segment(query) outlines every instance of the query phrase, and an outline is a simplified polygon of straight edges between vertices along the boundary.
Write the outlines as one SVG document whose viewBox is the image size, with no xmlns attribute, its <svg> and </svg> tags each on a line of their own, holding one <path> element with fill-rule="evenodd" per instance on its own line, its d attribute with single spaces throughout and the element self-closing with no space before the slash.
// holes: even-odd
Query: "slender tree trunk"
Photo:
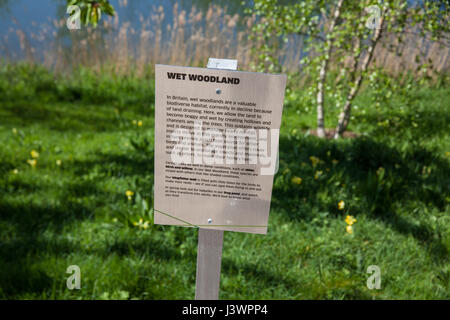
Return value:
<svg viewBox="0 0 450 320">
<path fill-rule="evenodd" d="M 324 109 L 324 90 L 329 60 L 331 54 L 332 48 L 332 38 L 327 38 L 325 45 L 325 53 L 324 58 L 321 64 L 319 75 L 317 90 L 317 133 L 319 137 L 325 137 L 325 132 Z M 335 9 L 333 17 L 331 21 L 328 33 L 331 34 L 334 30 L 337 21 L 340 15 L 343 2 L 343 0 L 339 0 Z"/>
<path fill-rule="evenodd" d="M 376 46 L 381 36 L 384 19 L 384 12 L 380 18 L 379 24 L 379 28 L 376 30 L 371 43 L 365 56 L 361 66 L 361 70 L 356 80 L 352 77 L 352 85 L 349 93 L 347 97 L 342 111 L 339 116 L 338 127 L 337 125 L 334 137 L 336 140 L 344 133 L 348 125 L 353 101 L 360 88 L 362 82 L 363 76 L 367 69 L 369 65 L 373 55 Z M 355 72 L 356 75 L 356 69 Z"/>
<path fill-rule="evenodd" d="M 357 40 L 354 51 L 355 51 L 350 71 L 350 81 L 352 82 L 355 80 L 360 58 L 360 50 L 362 39 L 358 36 Z M 343 73 L 339 73 L 335 81 L 336 85 L 337 84 L 346 76 Z"/>
</svg>

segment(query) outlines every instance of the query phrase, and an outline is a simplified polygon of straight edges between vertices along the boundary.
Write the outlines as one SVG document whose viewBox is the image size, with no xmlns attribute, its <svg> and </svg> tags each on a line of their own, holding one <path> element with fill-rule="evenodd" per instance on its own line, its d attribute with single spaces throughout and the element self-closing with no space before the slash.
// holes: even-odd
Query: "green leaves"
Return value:
<svg viewBox="0 0 450 320">
<path fill-rule="evenodd" d="M 374 0 L 354 2 L 344 1 L 341 9 L 336 11 L 339 0 L 306 0 L 295 3 L 272 0 L 255 0 L 253 8 L 245 12 L 258 17 L 251 37 L 258 45 L 253 48 L 256 71 L 280 71 L 282 67 L 279 61 L 279 53 L 283 40 L 299 35 L 303 36 L 302 53 L 308 54 L 300 60 L 301 71 L 315 81 L 311 86 L 319 88 L 321 69 L 326 78 L 327 69 L 344 71 L 334 87 L 332 94 L 348 100 L 346 105 L 351 105 L 369 71 L 374 67 L 372 61 L 377 59 L 376 44 L 391 42 L 388 50 L 400 57 L 407 34 L 414 33 L 431 41 L 448 42 L 450 32 L 449 15 L 449 6 L 443 2 L 437 1 L 408 2 L 401 0 L 392 0 L 380 1 Z M 427 73 L 427 68 L 425 63 L 420 72 L 416 71 L 416 76 L 424 78 Z M 373 76 L 370 80 L 372 87 L 374 82 L 383 82 L 383 80 Z M 338 12 L 335 26 L 330 28 L 331 21 Z M 350 107 L 348 109 L 347 118 L 350 118 Z M 415 60 L 420 62 L 420 57 Z M 330 66 L 325 62 L 330 61 Z"/>
<path fill-rule="evenodd" d="M 96 27 L 101 18 L 103 12 L 111 16 L 115 16 L 115 11 L 113 7 L 109 2 L 109 0 L 99 0 L 95 1 L 91 0 L 67 0 L 68 6 L 78 6 L 81 11 L 80 19 L 83 24 L 87 26 L 87 25 L 91 24 Z M 75 11 L 70 14 L 73 15 L 75 14 Z"/>
</svg>

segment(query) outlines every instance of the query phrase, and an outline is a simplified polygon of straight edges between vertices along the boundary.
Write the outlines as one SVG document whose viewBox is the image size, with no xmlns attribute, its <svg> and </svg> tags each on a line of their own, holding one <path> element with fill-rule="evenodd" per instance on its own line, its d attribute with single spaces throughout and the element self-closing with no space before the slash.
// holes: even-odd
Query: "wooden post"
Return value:
<svg viewBox="0 0 450 320">
<path fill-rule="evenodd" d="M 196 276 L 196 287 L 195 300 L 217 300 L 219 297 L 220 279 L 223 241 L 224 231 L 218 230 L 210 230 L 206 228 L 199 228 L 198 235 L 197 269 Z M 208 62 L 207 68 L 212 68 L 230 70 L 237 70 L 237 60 L 219 59 L 210 58 Z"/>
<path fill-rule="evenodd" d="M 195 300 L 216 300 L 219 298 L 220 276 L 222 253 L 224 231 L 218 230 L 211 230 L 200 228 L 198 232 L 198 244 L 197 263 L 196 286 L 196 293 Z"/>
</svg>

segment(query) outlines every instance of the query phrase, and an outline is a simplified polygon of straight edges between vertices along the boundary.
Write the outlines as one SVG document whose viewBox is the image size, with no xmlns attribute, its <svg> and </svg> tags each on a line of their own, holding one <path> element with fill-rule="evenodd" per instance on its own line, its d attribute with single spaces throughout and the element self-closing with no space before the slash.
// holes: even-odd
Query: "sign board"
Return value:
<svg viewBox="0 0 450 320">
<path fill-rule="evenodd" d="M 207 66 L 207 68 L 219 69 L 232 70 L 236 70 L 237 68 L 237 60 L 231 59 L 225 59 L 209 58 Z"/>
<path fill-rule="evenodd" d="M 193 226 L 210 229 L 265 234 L 267 230 L 273 181 L 277 155 L 279 134 L 286 81 L 286 76 L 238 71 L 161 65 L 156 65 L 155 134 L 155 192 L 154 207 L 156 224 L 188 226 Z"/>
</svg>

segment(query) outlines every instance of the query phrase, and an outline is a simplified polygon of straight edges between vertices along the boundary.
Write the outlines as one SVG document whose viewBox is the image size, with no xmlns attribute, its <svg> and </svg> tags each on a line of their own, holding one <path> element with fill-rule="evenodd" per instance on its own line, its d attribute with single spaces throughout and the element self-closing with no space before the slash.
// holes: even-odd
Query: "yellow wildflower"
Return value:
<svg viewBox="0 0 450 320">
<path fill-rule="evenodd" d="M 35 159 L 39 158 L 39 153 L 37 151 L 33 150 L 32 149 L 31 154 L 30 152 L 32 158 Z"/>
<path fill-rule="evenodd" d="M 133 125 L 137 125 L 137 120 L 134 120 L 132 121 Z"/>
<path fill-rule="evenodd" d="M 57 161 L 56 159 L 56 164 L 57 166 L 61 166 L 62 162 L 59 158 Z"/>
<path fill-rule="evenodd" d="M 12 173 L 17 175 L 19 172 L 19 170 L 18 169 L 15 169 L 11 172 L 14 172 Z"/>
<path fill-rule="evenodd" d="M 346 223 L 350 226 L 354 224 L 357 220 L 352 216 L 351 215 L 347 215 L 346 219 L 345 220 Z"/>
<path fill-rule="evenodd" d="M 354 233 L 353 232 L 353 227 L 351 225 L 347 225 L 349 226 L 346 226 L 346 232 L 350 234 Z"/>
<path fill-rule="evenodd" d="M 323 171 L 321 170 L 317 170 L 319 171 L 316 171 L 314 178 L 316 181 L 323 173 Z"/>
<path fill-rule="evenodd" d="M 302 182 L 302 178 L 298 177 L 299 176 L 295 176 L 293 177 L 292 177 L 291 181 L 292 183 L 300 185 Z"/>
<path fill-rule="evenodd" d="M 448 152 L 445 152 L 445 156 L 448 157 L 450 156 L 450 152 L 446 151 Z"/>
<path fill-rule="evenodd" d="M 139 221 L 133 223 L 133 225 L 140 228 L 140 229 L 144 229 L 144 230 L 148 229 L 149 225 L 149 221 L 145 221 L 141 218 L 140 217 Z"/>
<path fill-rule="evenodd" d="M 340 210 L 344 210 L 345 206 L 345 203 L 342 199 L 338 204 L 338 209 Z"/>
<path fill-rule="evenodd" d="M 29 160 L 31 159 L 27 160 L 27 162 L 30 166 L 34 168 L 34 166 L 35 168 L 37 164 L 37 160 L 35 159 Z"/>
<path fill-rule="evenodd" d="M 137 123 L 137 124 L 140 128 L 143 124 L 143 123 L 140 119 Z"/>
<path fill-rule="evenodd" d="M 13 128 L 12 131 L 15 136 L 17 133 L 17 129 L 15 128 Z"/>
<path fill-rule="evenodd" d="M 315 167 L 320 161 L 320 159 L 319 158 L 314 156 L 310 156 L 309 158 L 311 162 L 313 167 Z"/>
<path fill-rule="evenodd" d="M 131 201 L 134 194 L 135 193 L 129 190 L 128 189 L 125 193 L 126 197 L 127 195 L 128 200 L 129 200 Z"/>
</svg>

